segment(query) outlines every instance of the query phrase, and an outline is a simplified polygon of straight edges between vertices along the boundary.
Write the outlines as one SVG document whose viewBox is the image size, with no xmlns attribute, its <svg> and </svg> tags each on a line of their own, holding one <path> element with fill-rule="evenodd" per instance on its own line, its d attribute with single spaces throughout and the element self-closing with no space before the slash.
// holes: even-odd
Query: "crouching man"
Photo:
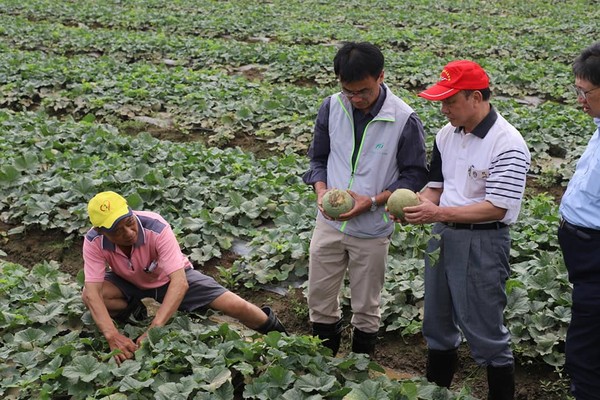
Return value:
<svg viewBox="0 0 600 400">
<path fill-rule="evenodd" d="M 134 341 L 118 331 L 112 320 L 125 321 L 131 316 L 137 319 L 147 318 L 146 308 L 140 299 L 150 297 L 161 304 L 148 328 L 165 325 L 177 310 L 190 311 L 212 308 L 235 318 L 248 327 L 264 334 L 273 330 L 285 333 L 285 329 L 269 306 L 260 308 L 224 288 L 212 278 L 194 270 L 191 263 L 183 253 L 169 224 L 158 213 L 143 211 L 133 211 L 121 195 L 109 191 L 98 194 L 88 202 L 88 215 L 93 226 L 85 236 L 83 247 L 85 282 L 82 298 L 99 329 L 105 337 L 111 350 L 119 349 L 122 353 L 115 357 L 118 364 L 133 357 L 135 351 L 147 335 L 147 331 Z"/>
</svg>

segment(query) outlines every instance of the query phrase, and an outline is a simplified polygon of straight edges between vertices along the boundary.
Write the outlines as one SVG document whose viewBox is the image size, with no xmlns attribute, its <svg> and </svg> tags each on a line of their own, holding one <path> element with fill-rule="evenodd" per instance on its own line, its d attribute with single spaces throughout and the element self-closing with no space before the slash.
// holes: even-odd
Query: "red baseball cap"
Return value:
<svg viewBox="0 0 600 400">
<path fill-rule="evenodd" d="M 419 93 L 418 95 L 428 100 L 438 101 L 443 100 L 454 95 L 462 90 L 481 90 L 489 87 L 489 77 L 483 68 L 475 62 L 467 60 L 456 60 L 447 64 L 441 72 L 439 81 L 429 88 Z"/>
</svg>

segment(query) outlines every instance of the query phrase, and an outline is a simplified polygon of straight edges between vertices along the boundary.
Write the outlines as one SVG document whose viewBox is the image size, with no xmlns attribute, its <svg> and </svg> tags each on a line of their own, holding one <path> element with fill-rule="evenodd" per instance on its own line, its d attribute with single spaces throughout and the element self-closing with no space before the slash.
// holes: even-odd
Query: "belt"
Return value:
<svg viewBox="0 0 600 400">
<path fill-rule="evenodd" d="M 577 226 L 570 223 L 564 219 L 561 219 L 559 224 L 560 228 L 564 229 L 574 235 L 583 240 L 591 240 L 595 236 L 600 236 L 600 230 L 589 228 Z"/>
<path fill-rule="evenodd" d="M 495 222 L 479 224 L 455 223 L 449 222 L 444 224 L 449 227 L 455 229 L 481 230 L 496 230 L 509 226 L 501 222 L 497 221 Z"/>
</svg>

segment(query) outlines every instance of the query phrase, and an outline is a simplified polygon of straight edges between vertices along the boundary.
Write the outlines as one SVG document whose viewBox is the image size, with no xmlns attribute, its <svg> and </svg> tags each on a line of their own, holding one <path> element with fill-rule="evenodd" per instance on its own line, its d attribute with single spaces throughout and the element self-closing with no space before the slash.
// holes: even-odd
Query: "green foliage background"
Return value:
<svg viewBox="0 0 600 400">
<path fill-rule="evenodd" d="M 381 47 L 386 57 L 385 82 L 413 107 L 425 124 L 429 149 L 437 129 L 445 122 L 436 105 L 418 98 L 415 93 L 436 81 L 442 66 L 453 59 L 468 58 L 479 62 L 491 76 L 494 106 L 524 134 L 532 154 L 532 176 L 539 185 L 563 186 L 572 174 L 575 164 L 595 126 L 578 108 L 569 88 L 573 80 L 569 67 L 574 57 L 599 36 L 597 5 L 590 1 L 392 1 L 128 1 L 68 1 L 2 0 L 0 10 L 0 219 L 17 226 L 5 238 L 34 226 L 61 230 L 75 239 L 87 231 L 85 204 L 98 190 L 117 190 L 126 196 L 133 207 L 158 211 L 171 222 L 186 252 L 198 266 L 245 242 L 251 251 L 237 261 L 232 273 L 248 288 L 301 282 L 306 278 L 308 245 L 315 215 L 314 196 L 299 178 L 308 165 L 305 155 L 312 136 L 312 125 L 321 100 L 338 89 L 332 69 L 332 57 L 342 40 L 369 40 Z M 555 236 L 558 221 L 557 204 L 551 196 L 529 193 L 518 224 L 511 229 L 513 273 L 507 287 L 509 302 L 506 315 L 517 355 L 559 367 L 564 363 L 560 349 L 570 316 L 570 289 Z M 423 294 L 422 255 L 430 227 L 398 227 L 394 235 L 382 305 L 384 329 L 406 335 L 419 332 Z M 2 360 L 16 362 L 6 344 L 18 325 L 3 328 Z M 165 132 L 179 141 L 156 139 Z M 38 375 L 30 380 L 34 386 L 40 382 Z"/>
</svg>

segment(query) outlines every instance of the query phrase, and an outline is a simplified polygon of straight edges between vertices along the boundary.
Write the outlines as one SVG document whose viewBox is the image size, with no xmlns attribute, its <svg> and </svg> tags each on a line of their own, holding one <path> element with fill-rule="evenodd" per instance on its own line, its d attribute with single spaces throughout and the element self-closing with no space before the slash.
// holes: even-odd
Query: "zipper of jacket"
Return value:
<svg viewBox="0 0 600 400">
<path fill-rule="evenodd" d="M 355 162 L 351 164 L 351 173 L 350 180 L 347 187 L 347 190 L 350 190 L 353 184 L 355 172 L 357 166 L 368 129 L 373 122 L 378 121 L 392 122 L 395 120 L 390 119 L 374 117 L 371 121 L 368 122 L 364 129 L 358 153 Z M 352 128 L 353 145 L 352 154 L 353 156 L 356 145 L 355 136 L 355 129 L 353 119 L 347 110 L 342 100 L 341 101 L 341 94 L 338 98 L 338 101 L 342 107 L 345 113 L 351 122 Z M 343 232 L 344 231 L 348 221 L 344 221 L 339 231 Z M 388 220 L 387 216 L 384 212 L 383 218 L 386 223 Z"/>
</svg>

